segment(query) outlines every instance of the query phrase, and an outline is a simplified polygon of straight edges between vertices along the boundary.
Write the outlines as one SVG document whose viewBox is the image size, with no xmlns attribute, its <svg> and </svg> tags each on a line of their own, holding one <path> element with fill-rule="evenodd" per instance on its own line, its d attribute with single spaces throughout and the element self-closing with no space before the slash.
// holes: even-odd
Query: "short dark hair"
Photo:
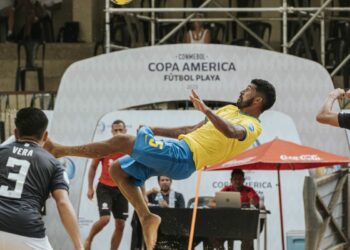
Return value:
<svg viewBox="0 0 350 250">
<path fill-rule="evenodd" d="M 26 136 L 30 136 L 40 140 L 42 137 L 47 128 L 48 122 L 48 120 L 44 112 L 39 109 L 30 107 L 26 108 L 23 108 L 18 111 L 16 115 L 15 121 L 15 125 L 18 132 L 19 137 Z"/>
<path fill-rule="evenodd" d="M 244 175 L 245 175 L 243 171 L 240 169 L 234 169 L 233 171 L 232 169 L 231 175 L 231 179 L 232 179 L 234 175 L 239 175 L 243 177 L 244 179 Z"/>
<path fill-rule="evenodd" d="M 276 94 L 274 86 L 272 84 L 265 80 L 259 79 L 254 79 L 250 82 L 253 83 L 256 87 L 257 92 L 258 92 L 263 95 L 263 99 L 262 112 L 271 108 L 275 102 L 276 100 Z"/>
<path fill-rule="evenodd" d="M 166 176 L 158 176 L 157 178 L 159 183 L 161 177 L 165 177 L 169 178 L 172 183 L 172 179 L 170 177 Z"/>
<path fill-rule="evenodd" d="M 124 128 L 127 126 L 125 125 L 124 121 L 117 119 L 119 120 L 115 120 L 112 124 L 112 126 L 115 124 L 123 124 Z"/>
</svg>

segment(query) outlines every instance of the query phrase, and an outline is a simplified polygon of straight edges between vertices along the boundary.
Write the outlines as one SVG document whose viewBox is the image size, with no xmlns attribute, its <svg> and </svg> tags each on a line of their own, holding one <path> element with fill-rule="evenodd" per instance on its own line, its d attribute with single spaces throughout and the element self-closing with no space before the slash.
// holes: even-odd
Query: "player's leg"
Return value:
<svg viewBox="0 0 350 250">
<path fill-rule="evenodd" d="M 112 137 L 105 141 L 96 142 L 83 145 L 73 146 L 67 146 L 59 144 L 49 140 L 45 143 L 44 148 L 52 154 L 57 158 L 65 156 L 73 156 L 93 158 L 101 158 L 118 152 L 127 154 L 131 155 L 135 141 L 135 137 L 131 135 L 124 134 L 120 134 Z"/>
<path fill-rule="evenodd" d="M 122 239 L 123 234 L 125 225 L 125 220 L 121 219 L 115 219 L 115 227 L 114 231 L 112 235 L 111 242 L 111 250 L 115 250 L 119 248 L 120 243 Z"/>
<path fill-rule="evenodd" d="M 120 188 L 116 188 L 113 190 L 112 203 L 112 212 L 115 219 L 115 229 L 112 235 L 111 244 L 111 250 L 115 250 L 119 248 L 120 243 L 122 239 L 123 234 L 125 225 L 125 222 L 128 216 L 128 202 L 119 189 Z"/>
<path fill-rule="evenodd" d="M 147 249 L 150 250 L 154 248 L 157 238 L 157 233 L 159 225 L 161 221 L 160 217 L 150 212 L 139 187 L 135 185 L 134 179 L 127 174 L 121 167 L 118 161 L 114 161 L 109 170 L 111 176 L 117 183 L 120 190 L 125 197 L 133 206 L 140 220 L 142 226 L 144 239 L 146 244 Z"/>
<path fill-rule="evenodd" d="M 91 246 L 91 244 L 96 234 L 98 234 L 109 222 L 112 203 L 112 199 L 109 193 L 108 187 L 106 187 L 103 185 L 99 183 L 96 190 L 96 195 L 98 203 L 99 214 L 100 216 L 99 220 L 94 223 L 90 230 L 89 234 L 85 240 L 84 242 L 84 246 L 85 250 L 90 250 Z"/>
</svg>

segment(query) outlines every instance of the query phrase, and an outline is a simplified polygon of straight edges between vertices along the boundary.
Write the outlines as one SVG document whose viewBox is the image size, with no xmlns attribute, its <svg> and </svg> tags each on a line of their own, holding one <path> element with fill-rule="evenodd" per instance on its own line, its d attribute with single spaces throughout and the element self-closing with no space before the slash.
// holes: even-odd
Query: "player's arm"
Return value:
<svg viewBox="0 0 350 250">
<path fill-rule="evenodd" d="M 62 222 L 73 243 L 75 249 L 77 250 L 84 249 L 82 243 L 80 239 L 80 235 L 78 223 L 76 215 L 68 196 L 68 192 L 64 189 L 57 189 L 52 192 L 52 193 L 54 200 L 55 198 L 57 208 Z"/>
<path fill-rule="evenodd" d="M 345 91 L 342 89 L 338 88 L 338 89 L 333 90 L 327 97 L 323 104 L 322 104 L 321 108 L 316 117 L 316 119 L 319 123 L 328 124 L 334 126 L 339 127 L 338 114 L 337 112 L 332 111 L 332 108 L 335 101 L 336 100 L 345 96 Z"/>
<path fill-rule="evenodd" d="M 88 175 L 88 190 L 87 195 L 88 199 L 92 200 L 94 195 L 94 191 L 93 184 L 96 173 L 97 168 L 100 161 L 100 159 L 93 159 L 90 165 Z"/>
<path fill-rule="evenodd" d="M 216 129 L 223 133 L 226 137 L 231 138 L 235 138 L 243 141 L 246 136 L 247 131 L 244 127 L 238 124 L 233 124 L 223 119 L 212 111 L 209 107 L 207 107 L 193 89 L 192 91 L 192 96 L 190 96 L 190 98 L 195 108 L 205 114 L 210 121 L 212 122 Z"/>
<path fill-rule="evenodd" d="M 153 130 L 154 135 L 167 137 L 174 138 L 178 138 L 179 135 L 183 134 L 187 134 L 199 128 L 204 125 L 207 121 L 205 119 L 197 124 L 192 126 L 186 126 L 174 128 L 167 128 L 155 127 L 151 127 L 152 132 Z"/>
</svg>

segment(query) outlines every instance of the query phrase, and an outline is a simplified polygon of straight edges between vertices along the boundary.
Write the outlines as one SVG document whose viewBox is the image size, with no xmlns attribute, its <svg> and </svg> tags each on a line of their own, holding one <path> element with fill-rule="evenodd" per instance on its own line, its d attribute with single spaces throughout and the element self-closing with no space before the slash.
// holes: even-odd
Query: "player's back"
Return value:
<svg viewBox="0 0 350 250">
<path fill-rule="evenodd" d="M 51 155 L 35 143 L 29 142 L 14 142 L 7 145 L 0 147 L 0 230 L 25 236 L 32 237 L 41 238 L 45 236 L 45 230 L 40 211 L 49 195 L 49 192 L 61 184 L 63 189 L 67 189 L 67 180 L 62 180 L 64 175 L 64 171 L 59 162 Z"/>
</svg>

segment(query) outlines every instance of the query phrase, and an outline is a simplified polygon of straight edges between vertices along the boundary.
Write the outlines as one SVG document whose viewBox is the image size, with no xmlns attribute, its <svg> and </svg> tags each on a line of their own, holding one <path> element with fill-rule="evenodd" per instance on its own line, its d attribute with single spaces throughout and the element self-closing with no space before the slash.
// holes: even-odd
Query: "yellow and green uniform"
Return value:
<svg viewBox="0 0 350 250">
<path fill-rule="evenodd" d="M 209 121 L 198 129 L 188 134 L 179 136 L 179 140 L 185 140 L 193 154 L 193 159 L 197 170 L 202 169 L 203 167 L 218 163 L 225 161 L 242 152 L 251 146 L 260 134 L 262 130 L 260 122 L 258 119 L 242 112 L 235 105 L 227 105 L 217 110 L 216 114 L 225 120 L 229 122 L 243 126 L 246 130 L 246 135 L 245 139 L 241 141 L 237 139 L 228 138 L 218 130 L 215 127 L 212 122 Z"/>
<path fill-rule="evenodd" d="M 242 126 L 246 129 L 246 137 L 241 142 L 237 139 L 227 138 L 209 122 L 193 132 L 186 135 L 180 135 L 178 140 L 162 138 L 155 138 L 152 130 L 148 127 L 143 127 L 139 130 L 135 140 L 134 146 L 131 154 L 117 159 L 120 166 L 134 181 L 134 185 L 141 186 L 146 180 L 152 176 L 166 176 L 178 180 L 187 178 L 195 171 L 209 165 L 227 160 L 243 151 L 253 144 L 261 132 L 261 126 L 259 120 L 241 112 L 236 106 L 228 105 L 218 110 L 216 114 L 232 124 L 238 124 Z"/>
</svg>

